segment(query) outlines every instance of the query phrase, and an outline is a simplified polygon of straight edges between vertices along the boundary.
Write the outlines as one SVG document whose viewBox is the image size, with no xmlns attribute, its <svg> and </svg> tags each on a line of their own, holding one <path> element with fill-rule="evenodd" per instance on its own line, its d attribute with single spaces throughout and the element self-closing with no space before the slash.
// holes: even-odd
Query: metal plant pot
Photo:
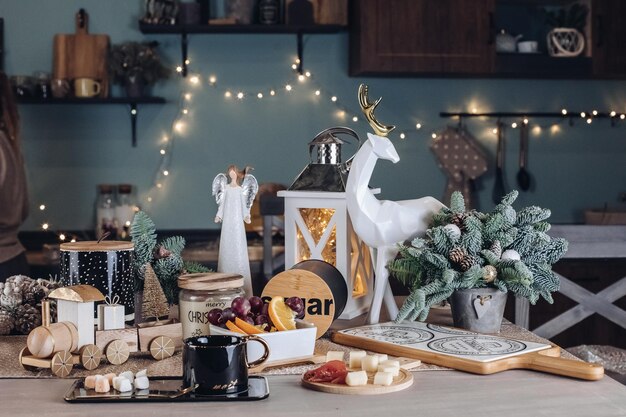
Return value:
<svg viewBox="0 0 626 417">
<path fill-rule="evenodd" d="M 507 294 L 495 288 L 478 288 L 474 289 L 467 289 L 455 291 L 450 298 L 451 309 L 454 323 L 454 326 L 481 333 L 499 333 L 507 298 Z"/>
</svg>

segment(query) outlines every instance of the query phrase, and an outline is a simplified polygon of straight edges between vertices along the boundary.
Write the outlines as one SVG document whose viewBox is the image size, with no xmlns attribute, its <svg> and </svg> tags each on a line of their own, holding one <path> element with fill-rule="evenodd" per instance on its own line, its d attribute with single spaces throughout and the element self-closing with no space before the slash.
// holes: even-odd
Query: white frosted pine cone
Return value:
<svg viewBox="0 0 626 417">
<path fill-rule="evenodd" d="M 502 254 L 501 259 L 506 260 L 520 260 L 521 258 L 520 254 L 516 251 L 512 249 L 507 249 L 509 250 L 505 250 Z"/>
</svg>

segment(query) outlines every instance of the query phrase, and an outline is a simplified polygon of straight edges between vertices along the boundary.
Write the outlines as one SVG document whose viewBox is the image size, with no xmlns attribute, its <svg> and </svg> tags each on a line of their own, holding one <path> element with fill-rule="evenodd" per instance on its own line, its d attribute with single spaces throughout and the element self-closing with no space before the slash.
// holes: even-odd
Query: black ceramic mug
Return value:
<svg viewBox="0 0 626 417">
<path fill-rule="evenodd" d="M 245 392 L 248 388 L 248 369 L 258 366 L 268 359 L 270 347 L 264 339 L 252 335 L 244 336 L 210 335 L 189 338 L 184 340 L 183 353 L 183 381 L 184 387 L 197 386 L 194 392 L 198 394 L 209 395 L 219 395 Z M 248 364 L 246 344 L 249 340 L 260 343 L 265 347 L 265 353 L 257 360 Z"/>
</svg>

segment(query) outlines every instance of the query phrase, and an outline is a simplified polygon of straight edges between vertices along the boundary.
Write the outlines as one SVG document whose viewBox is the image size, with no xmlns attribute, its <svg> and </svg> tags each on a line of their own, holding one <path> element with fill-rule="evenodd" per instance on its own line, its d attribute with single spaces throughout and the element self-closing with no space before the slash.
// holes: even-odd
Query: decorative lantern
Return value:
<svg viewBox="0 0 626 417">
<path fill-rule="evenodd" d="M 300 174 L 288 190 L 279 192 L 278 196 L 285 197 L 285 266 L 287 270 L 299 262 L 308 259 L 319 259 L 334 265 L 343 275 L 349 289 L 348 300 L 340 319 L 351 319 L 366 312 L 371 304 L 373 283 L 373 267 L 369 248 L 361 241 L 354 231 L 346 208 L 345 189 L 350 162 L 341 163 L 341 145 L 346 143 L 334 135 L 341 134 L 352 136 L 360 143 L 358 136 L 353 130 L 343 127 L 328 128 L 319 134 L 308 144 L 311 162 Z M 316 149 L 316 159 L 312 158 Z"/>
</svg>

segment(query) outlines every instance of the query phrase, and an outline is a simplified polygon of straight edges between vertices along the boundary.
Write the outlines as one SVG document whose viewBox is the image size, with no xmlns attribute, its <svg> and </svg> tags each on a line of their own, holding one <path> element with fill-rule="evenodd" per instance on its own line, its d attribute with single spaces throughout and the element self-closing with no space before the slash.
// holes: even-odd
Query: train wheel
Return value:
<svg viewBox="0 0 626 417">
<path fill-rule="evenodd" d="M 170 357 L 174 354 L 175 350 L 175 344 L 173 340 L 169 337 L 165 336 L 158 336 L 150 342 L 149 347 L 150 352 L 153 358 L 157 360 L 162 360 Z"/>
<path fill-rule="evenodd" d="M 52 358 L 51 363 L 51 369 L 54 374 L 60 377 L 66 377 L 70 374 L 73 367 L 73 359 L 71 353 L 64 351 L 60 351 L 55 354 Z"/>
<path fill-rule="evenodd" d="M 85 369 L 90 370 L 96 369 L 99 365 L 101 361 L 102 357 L 102 352 L 98 346 L 90 344 L 82 347 L 80 351 L 80 360 L 81 364 Z"/>
<path fill-rule="evenodd" d="M 22 360 L 23 356 L 29 356 L 32 354 L 28 351 L 28 347 L 24 347 L 19 353 L 19 362 L 22 367 L 26 370 L 31 371 L 29 372 L 34 372 L 38 371 L 39 368 L 33 366 L 27 365 L 24 364 Z"/>
<path fill-rule="evenodd" d="M 105 355 L 107 359 L 111 364 L 118 365 L 122 364 L 128 360 L 130 353 L 130 349 L 128 345 L 125 341 L 121 340 L 114 340 L 108 344 L 105 349 Z"/>
</svg>

